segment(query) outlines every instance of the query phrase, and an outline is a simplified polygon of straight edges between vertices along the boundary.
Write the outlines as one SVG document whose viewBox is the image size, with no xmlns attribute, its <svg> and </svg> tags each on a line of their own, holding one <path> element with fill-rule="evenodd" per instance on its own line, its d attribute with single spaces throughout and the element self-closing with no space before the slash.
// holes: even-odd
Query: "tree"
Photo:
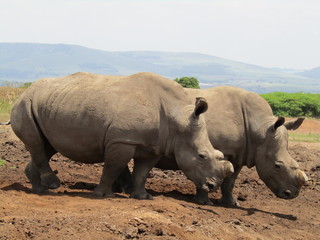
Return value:
<svg viewBox="0 0 320 240">
<path fill-rule="evenodd" d="M 274 92 L 275 93 L 261 94 L 261 95 L 269 104 L 272 108 L 273 112 L 276 116 L 299 117 L 300 116 L 310 117 L 314 117 L 319 118 L 320 116 L 320 94 L 305 93 L 303 92 L 294 93 Z"/>
<path fill-rule="evenodd" d="M 21 87 L 22 88 L 27 88 L 31 86 L 32 82 L 25 82 L 27 83 L 23 83 Z"/>
<path fill-rule="evenodd" d="M 198 78 L 192 77 L 183 77 L 179 78 L 175 78 L 174 81 L 178 82 L 181 85 L 186 88 L 191 88 L 200 89 L 199 82 L 197 79 Z"/>
</svg>

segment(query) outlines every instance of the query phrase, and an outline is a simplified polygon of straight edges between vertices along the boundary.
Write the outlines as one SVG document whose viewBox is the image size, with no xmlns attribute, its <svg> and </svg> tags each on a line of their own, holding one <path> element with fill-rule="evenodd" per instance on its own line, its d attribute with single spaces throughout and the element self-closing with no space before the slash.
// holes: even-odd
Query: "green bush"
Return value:
<svg viewBox="0 0 320 240">
<path fill-rule="evenodd" d="M 320 118 L 320 94 L 315 94 L 300 92 L 296 93 L 292 93 L 274 92 L 275 93 L 261 94 L 261 95 L 270 105 L 272 109 L 274 114 L 278 116 L 297 117 L 302 116 Z"/>
<path fill-rule="evenodd" d="M 23 83 L 21 87 L 22 88 L 27 88 L 31 86 L 32 82 L 25 82 L 27 83 Z"/>
<path fill-rule="evenodd" d="M 191 88 L 200 89 L 199 83 L 197 79 L 198 78 L 192 77 L 183 77 L 179 78 L 175 78 L 174 81 L 178 82 L 181 85 L 186 88 Z"/>
</svg>

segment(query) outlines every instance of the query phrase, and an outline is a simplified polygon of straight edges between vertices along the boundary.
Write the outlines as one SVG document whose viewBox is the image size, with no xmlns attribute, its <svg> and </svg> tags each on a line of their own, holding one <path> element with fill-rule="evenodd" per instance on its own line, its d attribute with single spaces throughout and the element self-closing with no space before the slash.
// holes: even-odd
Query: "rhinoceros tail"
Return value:
<svg viewBox="0 0 320 240">
<path fill-rule="evenodd" d="M 0 125 L 10 125 L 11 123 L 11 121 L 9 119 L 7 122 L 1 123 L 0 121 Z"/>
</svg>

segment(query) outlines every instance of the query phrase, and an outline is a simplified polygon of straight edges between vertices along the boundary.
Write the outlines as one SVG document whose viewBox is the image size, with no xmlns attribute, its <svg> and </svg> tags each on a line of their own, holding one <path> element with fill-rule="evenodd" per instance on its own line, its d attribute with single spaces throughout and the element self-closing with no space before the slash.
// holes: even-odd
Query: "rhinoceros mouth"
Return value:
<svg viewBox="0 0 320 240">
<path fill-rule="evenodd" d="M 206 191 L 207 192 L 213 192 L 217 190 L 219 186 L 221 181 L 218 180 L 214 178 L 207 178 L 206 181 L 206 183 L 202 185 L 202 189 Z"/>
<path fill-rule="evenodd" d="M 281 189 L 276 195 L 277 195 L 277 197 L 284 199 L 291 199 L 296 198 L 299 194 L 299 188 L 295 187 L 294 188 L 290 190 L 291 189 L 284 189 L 286 190 Z"/>
</svg>

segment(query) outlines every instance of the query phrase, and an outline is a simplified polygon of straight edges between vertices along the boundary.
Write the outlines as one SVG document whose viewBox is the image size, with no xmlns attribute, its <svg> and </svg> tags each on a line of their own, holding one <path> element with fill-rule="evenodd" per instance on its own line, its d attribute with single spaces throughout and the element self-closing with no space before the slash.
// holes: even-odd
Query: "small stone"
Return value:
<svg viewBox="0 0 320 240">
<path fill-rule="evenodd" d="M 251 208 L 247 210 L 247 214 L 249 215 L 253 215 L 255 212 L 255 210 Z"/>
<path fill-rule="evenodd" d="M 156 236 L 164 236 L 165 234 L 163 230 L 164 229 L 158 228 L 160 229 L 156 229 L 156 234 L 155 232 Z"/>
<path fill-rule="evenodd" d="M 237 199 L 240 201 L 246 201 L 247 197 L 247 194 L 242 194 L 244 193 L 240 192 Z"/>
<path fill-rule="evenodd" d="M 241 221 L 239 220 L 235 220 L 234 219 L 233 224 L 237 225 L 241 225 Z"/>
</svg>

